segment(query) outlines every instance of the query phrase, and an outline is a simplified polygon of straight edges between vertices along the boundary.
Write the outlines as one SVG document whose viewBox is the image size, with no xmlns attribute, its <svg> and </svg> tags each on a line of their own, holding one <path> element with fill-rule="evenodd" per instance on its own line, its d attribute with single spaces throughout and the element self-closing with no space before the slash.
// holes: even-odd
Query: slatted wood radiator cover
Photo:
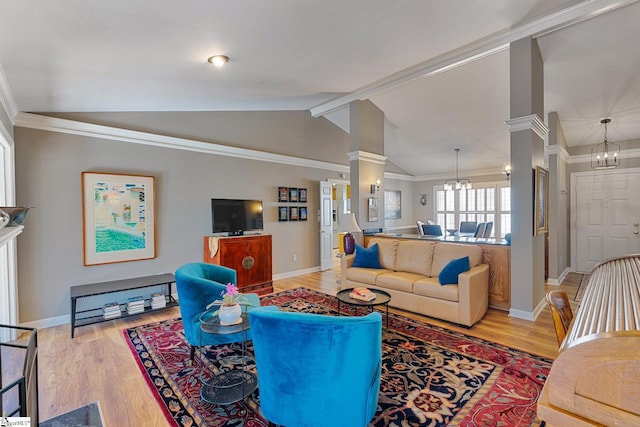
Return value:
<svg viewBox="0 0 640 427">
<path fill-rule="evenodd" d="M 538 402 L 538 416 L 550 426 L 640 426 L 640 253 L 604 261 L 594 268 L 579 307 L 551 370 Z"/>
</svg>

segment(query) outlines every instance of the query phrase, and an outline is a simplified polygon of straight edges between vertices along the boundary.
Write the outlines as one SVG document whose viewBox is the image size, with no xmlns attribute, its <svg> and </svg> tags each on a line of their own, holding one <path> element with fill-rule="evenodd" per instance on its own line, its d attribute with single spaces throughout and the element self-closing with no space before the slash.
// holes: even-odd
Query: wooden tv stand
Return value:
<svg viewBox="0 0 640 427">
<path fill-rule="evenodd" d="M 272 271 L 272 235 L 246 235 L 233 237 L 219 236 L 204 236 L 204 262 L 228 267 L 237 271 L 237 285 L 240 291 L 245 293 L 252 292 L 262 295 L 273 292 Z"/>
</svg>

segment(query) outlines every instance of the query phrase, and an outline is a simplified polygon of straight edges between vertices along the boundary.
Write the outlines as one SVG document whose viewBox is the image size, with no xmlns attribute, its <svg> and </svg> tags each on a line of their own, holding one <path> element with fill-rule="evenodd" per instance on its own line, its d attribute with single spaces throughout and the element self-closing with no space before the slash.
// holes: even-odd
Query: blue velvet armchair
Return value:
<svg viewBox="0 0 640 427">
<path fill-rule="evenodd" d="M 262 306 L 253 310 L 249 313 L 258 378 L 261 411 L 270 423 L 286 426 L 325 427 L 329 425 L 366 427 L 376 412 L 380 382 L 382 350 L 382 319 L 380 313 L 375 312 L 363 317 L 342 317 L 304 313 L 274 311 Z"/>
<path fill-rule="evenodd" d="M 226 344 L 241 341 L 242 337 L 241 333 L 222 335 L 216 335 L 204 333 L 200 334 L 200 315 L 206 311 L 206 306 L 216 300 L 221 299 L 221 294 L 225 289 L 227 283 L 236 283 L 237 274 L 235 270 L 222 266 L 204 263 L 195 262 L 183 265 L 176 270 L 175 275 L 180 310 L 186 338 L 191 347 L 190 352 L 190 359 L 193 360 L 196 347 L 209 345 Z M 244 294 L 249 304 L 248 309 L 260 306 L 260 301 L 257 294 Z M 245 339 L 250 340 L 250 330 Z"/>
</svg>

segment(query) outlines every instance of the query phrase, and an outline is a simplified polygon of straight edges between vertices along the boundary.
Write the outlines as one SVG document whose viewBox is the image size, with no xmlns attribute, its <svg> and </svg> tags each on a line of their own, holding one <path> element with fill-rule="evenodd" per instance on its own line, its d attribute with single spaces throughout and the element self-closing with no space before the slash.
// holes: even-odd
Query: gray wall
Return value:
<svg viewBox="0 0 640 427">
<path fill-rule="evenodd" d="M 314 118 L 306 111 L 256 111 L 242 112 L 121 112 L 99 113 L 49 113 L 49 116 L 114 127 L 220 144 L 227 146 L 250 149 L 348 165 L 348 160 L 346 154 L 349 150 L 349 135 L 329 121 L 323 118 Z"/>
<path fill-rule="evenodd" d="M 185 262 L 202 260 L 203 236 L 211 234 L 210 198 L 218 197 L 263 199 L 265 214 L 265 233 L 273 234 L 273 271 L 274 275 L 314 268 L 319 265 L 318 191 L 318 180 L 339 177 L 337 172 L 164 148 L 15 127 L 17 200 L 19 205 L 35 206 L 25 223 L 25 229 L 18 240 L 19 298 L 20 322 L 29 322 L 69 314 L 69 287 L 73 285 L 172 271 Z M 81 175 L 83 171 L 130 173 L 155 176 L 157 259 L 86 267 L 82 263 L 82 238 Z M 332 125 L 310 134 L 309 127 L 299 121 L 326 121 L 285 113 L 291 121 L 287 138 L 292 141 L 297 133 L 299 146 L 307 145 L 307 141 L 324 141 L 325 153 L 333 151 L 334 162 L 346 164 L 345 148 L 348 141 L 343 131 Z M 305 222 L 277 222 L 277 190 L 278 186 L 304 187 L 308 188 L 308 204 L 309 220 Z M 281 130 L 272 135 L 252 126 L 255 115 L 251 113 L 243 124 L 236 120 L 235 139 L 251 141 L 261 140 L 265 151 L 272 142 L 276 147 L 283 136 Z M 211 129 L 211 136 L 215 138 L 215 129 Z"/>
<path fill-rule="evenodd" d="M 416 183 L 409 181 L 394 179 L 385 179 L 384 184 L 384 190 L 391 191 L 401 191 L 401 218 L 397 219 L 388 219 L 384 221 L 385 228 L 401 227 L 405 226 L 414 227 L 417 219 L 415 213 L 415 206 L 419 204 L 419 197 L 415 189 Z M 383 190 L 381 188 L 381 192 L 377 193 L 374 197 L 384 198 Z M 384 210 L 379 213 L 384 217 Z M 412 234 L 416 232 L 415 230 L 411 230 Z"/>
</svg>

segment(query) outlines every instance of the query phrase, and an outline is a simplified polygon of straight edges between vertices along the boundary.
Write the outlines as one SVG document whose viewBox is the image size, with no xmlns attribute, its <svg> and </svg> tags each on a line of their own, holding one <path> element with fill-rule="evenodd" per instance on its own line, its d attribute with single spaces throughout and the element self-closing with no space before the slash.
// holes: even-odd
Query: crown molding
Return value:
<svg viewBox="0 0 640 427">
<path fill-rule="evenodd" d="M 0 121 L 0 147 L 8 148 L 10 147 L 14 144 L 14 140 L 11 134 L 7 128 L 5 127 L 4 123 Z"/>
<path fill-rule="evenodd" d="M 544 149 L 546 155 L 556 155 L 562 160 L 566 162 L 570 159 L 570 155 L 568 151 L 562 146 L 558 145 L 552 145 L 548 146 L 545 146 Z"/>
<path fill-rule="evenodd" d="M 89 137 L 94 138 L 119 141 L 165 148 L 182 150 L 216 155 L 254 160 L 282 164 L 348 173 L 350 169 L 349 165 L 344 165 L 290 156 L 275 154 L 261 151 L 228 146 L 188 139 L 174 137 L 88 123 L 28 113 L 19 112 L 16 116 L 14 126 Z"/>
<path fill-rule="evenodd" d="M 413 182 L 417 182 L 416 177 L 410 175 L 395 173 L 389 172 L 385 172 L 384 175 L 383 175 L 385 179 L 391 179 L 395 180 Z"/>
<path fill-rule="evenodd" d="M 385 156 L 363 151 L 354 151 L 346 153 L 350 162 L 356 160 L 360 160 L 382 165 L 386 164 L 387 157 Z"/>
<path fill-rule="evenodd" d="M 537 114 L 529 115 L 511 119 L 505 122 L 509 127 L 511 133 L 517 132 L 525 130 L 531 130 L 544 140 L 549 132 L 549 128 Z"/>
<path fill-rule="evenodd" d="M 494 169 L 475 170 L 467 171 L 462 171 L 460 178 L 465 178 L 483 176 L 500 175 L 502 170 Z M 425 175 L 414 177 L 414 182 L 455 179 L 451 175 L 451 173 L 447 173 L 445 174 L 437 174 Z"/>
<path fill-rule="evenodd" d="M 6 112 L 9 118 L 13 122 L 15 117 L 18 112 L 17 104 L 16 103 L 2 67 L 0 63 L 0 103 Z"/>
</svg>

